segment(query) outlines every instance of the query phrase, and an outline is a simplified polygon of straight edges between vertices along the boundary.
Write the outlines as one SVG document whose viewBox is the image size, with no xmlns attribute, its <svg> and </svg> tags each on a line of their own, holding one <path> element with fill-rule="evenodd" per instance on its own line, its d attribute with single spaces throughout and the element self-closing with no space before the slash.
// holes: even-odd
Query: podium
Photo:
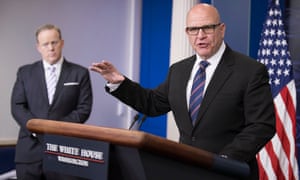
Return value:
<svg viewBox="0 0 300 180">
<path fill-rule="evenodd" d="M 104 145 L 104 150 L 99 150 L 102 154 L 107 155 L 108 160 L 103 160 L 102 165 L 106 167 L 108 172 L 104 175 L 96 172 L 91 179 L 91 174 L 84 176 L 84 171 L 80 172 L 82 177 L 89 179 L 128 180 L 164 180 L 168 179 L 177 180 L 181 180 L 186 179 L 191 180 L 198 179 L 205 180 L 218 179 L 227 180 L 246 179 L 250 173 L 250 169 L 246 163 L 220 157 L 218 155 L 196 148 L 143 132 L 139 131 L 105 127 L 43 119 L 30 119 L 27 124 L 27 128 L 31 131 L 40 134 L 53 136 L 56 138 L 67 138 L 66 143 L 74 138 L 77 144 L 81 144 L 85 140 L 92 144 L 100 142 Z M 51 142 L 46 138 L 43 145 L 48 148 L 44 152 L 55 149 L 57 144 L 50 137 Z M 72 148 L 74 154 L 71 157 L 78 154 L 76 149 Z M 81 167 L 78 169 L 71 172 L 79 172 Z M 80 158 L 83 161 L 87 158 Z M 95 154 L 99 157 L 99 153 Z M 47 160 L 43 163 L 48 163 Z M 61 169 L 59 166 L 57 170 Z M 97 161 L 101 161 L 99 158 Z"/>
</svg>

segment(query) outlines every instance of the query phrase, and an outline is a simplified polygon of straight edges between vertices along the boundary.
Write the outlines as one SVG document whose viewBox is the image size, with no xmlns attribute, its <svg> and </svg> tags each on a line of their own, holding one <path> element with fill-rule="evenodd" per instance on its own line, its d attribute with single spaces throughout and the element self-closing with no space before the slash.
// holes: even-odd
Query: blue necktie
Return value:
<svg viewBox="0 0 300 180">
<path fill-rule="evenodd" d="M 205 73 L 205 69 L 209 64 L 206 60 L 200 62 L 200 66 L 194 78 L 191 92 L 189 108 L 190 117 L 191 117 L 193 125 L 195 124 L 199 110 L 203 97 L 203 93 L 205 84 L 205 80 L 206 76 Z"/>
</svg>

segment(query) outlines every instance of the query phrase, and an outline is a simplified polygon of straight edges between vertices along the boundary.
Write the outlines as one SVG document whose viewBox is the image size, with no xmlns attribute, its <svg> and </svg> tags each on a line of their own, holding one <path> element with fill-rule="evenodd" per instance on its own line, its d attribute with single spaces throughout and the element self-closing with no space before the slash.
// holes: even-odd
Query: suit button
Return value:
<svg viewBox="0 0 300 180">
<path fill-rule="evenodd" d="M 192 139 L 192 141 L 196 141 L 196 137 L 193 136 Z"/>
</svg>

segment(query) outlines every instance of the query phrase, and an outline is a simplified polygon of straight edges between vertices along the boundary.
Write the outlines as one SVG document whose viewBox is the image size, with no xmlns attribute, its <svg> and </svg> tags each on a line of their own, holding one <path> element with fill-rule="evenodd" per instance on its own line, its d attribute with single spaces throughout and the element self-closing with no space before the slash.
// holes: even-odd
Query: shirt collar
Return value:
<svg viewBox="0 0 300 180">
<path fill-rule="evenodd" d="M 210 65 L 216 66 L 220 61 L 223 54 L 225 50 L 225 46 L 226 48 L 224 41 L 223 41 L 220 47 L 216 53 L 211 57 L 206 60 L 210 63 Z M 196 54 L 196 63 L 199 64 L 201 60 L 202 60 L 198 54 Z"/>
<path fill-rule="evenodd" d="M 52 65 L 51 65 L 45 60 L 44 59 L 42 60 L 44 69 L 47 69 L 48 67 L 55 66 L 57 69 L 61 67 L 62 64 L 64 59 L 62 55 L 58 62 Z"/>
</svg>

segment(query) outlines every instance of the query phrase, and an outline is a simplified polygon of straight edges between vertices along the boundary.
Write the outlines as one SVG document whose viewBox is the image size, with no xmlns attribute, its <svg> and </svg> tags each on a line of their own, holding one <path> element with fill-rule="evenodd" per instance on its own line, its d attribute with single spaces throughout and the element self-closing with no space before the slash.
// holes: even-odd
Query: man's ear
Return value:
<svg viewBox="0 0 300 180">
<path fill-rule="evenodd" d="M 36 46 L 37 51 L 41 53 L 41 48 L 38 42 L 37 41 Z"/>
</svg>

